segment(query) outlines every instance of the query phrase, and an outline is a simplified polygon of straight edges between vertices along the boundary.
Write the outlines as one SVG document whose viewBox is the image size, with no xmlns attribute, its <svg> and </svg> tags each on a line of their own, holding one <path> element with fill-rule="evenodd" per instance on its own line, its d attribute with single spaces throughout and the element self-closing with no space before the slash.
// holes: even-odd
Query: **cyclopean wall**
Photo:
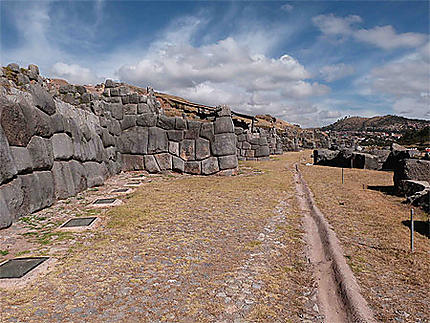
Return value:
<svg viewBox="0 0 430 323">
<path fill-rule="evenodd" d="M 236 127 L 235 129 L 235 133 L 237 137 L 237 155 L 239 160 L 263 160 L 268 159 L 269 155 L 279 154 L 283 153 L 282 147 L 282 143 L 280 139 L 273 130 L 269 132 L 263 129 L 256 129 L 260 132 L 251 132 L 247 129 Z"/>
<path fill-rule="evenodd" d="M 135 92 L 129 87 L 108 80 L 101 87 L 104 94 L 90 93 L 82 86 L 64 85 L 57 91 L 48 88 L 48 81 L 40 77 L 36 66 L 32 65 L 26 70 L 12 65 L 0 72 L 0 228 L 6 227 L 20 217 L 52 205 L 55 200 L 70 197 L 89 187 L 102 185 L 107 178 L 124 170 L 145 170 L 152 172 L 171 170 L 199 175 L 222 174 L 233 174 L 237 168 L 236 143 L 230 109 L 226 107 L 219 108 L 213 122 L 205 122 L 165 116 L 150 89 L 146 95 Z"/>
</svg>

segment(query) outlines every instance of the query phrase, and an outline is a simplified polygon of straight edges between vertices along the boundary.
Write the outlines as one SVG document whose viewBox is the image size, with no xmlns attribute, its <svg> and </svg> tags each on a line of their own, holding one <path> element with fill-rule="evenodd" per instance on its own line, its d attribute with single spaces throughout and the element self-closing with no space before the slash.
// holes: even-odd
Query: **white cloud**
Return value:
<svg viewBox="0 0 430 323">
<path fill-rule="evenodd" d="M 393 60 L 379 67 L 372 69 L 370 73 L 361 78 L 357 83 L 362 94 L 368 96 L 383 96 L 387 102 L 391 102 L 393 113 L 409 117 L 430 119 L 430 61 L 428 55 L 428 43 L 415 51 L 402 57 Z"/>
<path fill-rule="evenodd" d="M 150 84 L 157 90 L 179 95 L 191 100 L 209 105 L 226 104 L 230 105 L 236 110 L 251 114 L 270 113 L 274 114 L 278 113 L 288 101 L 300 100 L 329 93 L 330 87 L 308 80 L 311 76 L 304 66 L 296 59 L 287 54 L 277 58 L 270 58 L 265 53 L 272 43 L 280 41 L 280 37 L 274 34 L 270 39 L 271 43 L 260 47 L 254 43 L 260 44 L 259 37 L 254 38 L 249 34 L 240 33 L 202 46 L 196 46 L 191 43 L 194 33 L 198 31 L 199 21 L 194 19 L 183 19 L 179 26 L 175 21 L 151 48 L 141 55 L 141 59 L 135 64 L 127 64 L 120 67 L 117 72 L 118 78 L 124 81 L 143 86 Z M 171 36 L 171 28 L 181 35 L 180 40 L 175 42 Z"/>
<path fill-rule="evenodd" d="M 329 65 L 323 66 L 320 70 L 320 74 L 325 81 L 330 82 L 343 78 L 354 73 L 355 71 L 353 67 L 349 65 L 343 64 L 345 63 L 341 63 L 339 64 Z"/>
<path fill-rule="evenodd" d="M 363 29 L 357 30 L 354 34 L 354 36 L 357 40 L 369 43 L 387 50 L 392 49 L 405 47 L 409 47 L 411 48 L 416 47 L 424 43 L 426 39 L 426 36 L 422 34 L 409 32 L 410 33 L 405 33 L 397 34 L 393 27 L 389 25 L 385 26 L 377 26 L 371 29 Z"/>
<path fill-rule="evenodd" d="M 327 15 L 319 15 L 312 18 L 313 23 L 326 35 L 348 35 L 352 33 L 353 29 L 353 25 L 362 21 L 361 17 L 356 15 L 350 15 L 343 18 L 341 17 L 337 17 L 332 14 Z"/>
<path fill-rule="evenodd" d="M 291 12 L 294 8 L 294 6 L 288 3 L 285 4 L 281 6 L 281 10 L 288 12 Z"/>
<path fill-rule="evenodd" d="M 332 14 L 328 15 L 320 15 L 312 18 L 313 23 L 319 28 L 324 35 L 341 37 L 342 40 L 349 37 L 359 41 L 364 42 L 388 50 L 399 48 L 413 48 L 422 45 L 427 39 L 426 35 L 419 33 L 407 32 L 409 33 L 397 33 L 392 25 L 378 26 L 370 29 L 360 28 L 356 27 L 356 24 L 362 22 L 361 16 L 351 15 L 344 17 L 338 17 Z"/>
<path fill-rule="evenodd" d="M 85 84 L 94 83 L 101 80 L 97 78 L 97 77 L 90 69 L 82 67 L 76 64 L 67 64 L 62 62 L 58 62 L 53 65 L 51 71 L 52 77 L 65 79 L 71 83 L 83 83 Z"/>
</svg>

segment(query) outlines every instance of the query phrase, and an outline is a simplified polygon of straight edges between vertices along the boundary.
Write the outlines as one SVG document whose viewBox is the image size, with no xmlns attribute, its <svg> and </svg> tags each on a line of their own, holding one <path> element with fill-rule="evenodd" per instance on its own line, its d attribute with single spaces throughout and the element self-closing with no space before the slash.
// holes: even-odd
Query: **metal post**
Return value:
<svg viewBox="0 0 430 323">
<path fill-rule="evenodd" d="M 414 213 L 414 209 L 411 209 L 410 216 L 410 241 L 411 251 L 413 254 L 414 250 L 414 221 L 413 217 Z"/>
<path fill-rule="evenodd" d="M 344 184 L 344 169 L 342 166 L 342 184 Z"/>
</svg>

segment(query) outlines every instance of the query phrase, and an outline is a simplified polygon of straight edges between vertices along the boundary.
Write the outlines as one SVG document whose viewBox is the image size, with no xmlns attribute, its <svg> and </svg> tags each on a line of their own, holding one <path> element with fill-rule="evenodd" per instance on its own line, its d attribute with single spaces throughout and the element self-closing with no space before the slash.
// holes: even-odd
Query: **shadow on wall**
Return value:
<svg viewBox="0 0 430 323">
<path fill-rule="evenodd" d="M 430 239 L 430 223 L 427 221 L 414 221 L 414 231 Z M 401 222 L 405 226 L 409 228 L 411 227 L 411 221 L 409 220 L 405 220 Z"/>
</svg>

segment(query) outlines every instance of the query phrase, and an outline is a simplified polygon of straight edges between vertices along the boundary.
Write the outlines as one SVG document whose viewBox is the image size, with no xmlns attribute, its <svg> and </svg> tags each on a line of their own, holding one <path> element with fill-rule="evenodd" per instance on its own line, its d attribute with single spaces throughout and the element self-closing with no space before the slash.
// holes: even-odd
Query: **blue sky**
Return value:
<svg viewBox="0 0 430 323">
<path fill-rule="evenodd" d="M 16 62 L 23 66 L 33 63 L 39 65 L 43 76 L 63 78 L 72 83 L 98 83 L 109 77 L 144 87 L 150 85 L 160 91 L 182 96 L 193 101 L 210 105 L 227 104 L 237 111 L 250 114 L 270 114 L 306 127 L 324 125 L 346 115 L 367 116 L 393 114 L 409 117 L 430 119 L 430 76 L 429 1 L 165 1 L 22 1 L 1 1 L 1 65 Z"/>
</svg>

